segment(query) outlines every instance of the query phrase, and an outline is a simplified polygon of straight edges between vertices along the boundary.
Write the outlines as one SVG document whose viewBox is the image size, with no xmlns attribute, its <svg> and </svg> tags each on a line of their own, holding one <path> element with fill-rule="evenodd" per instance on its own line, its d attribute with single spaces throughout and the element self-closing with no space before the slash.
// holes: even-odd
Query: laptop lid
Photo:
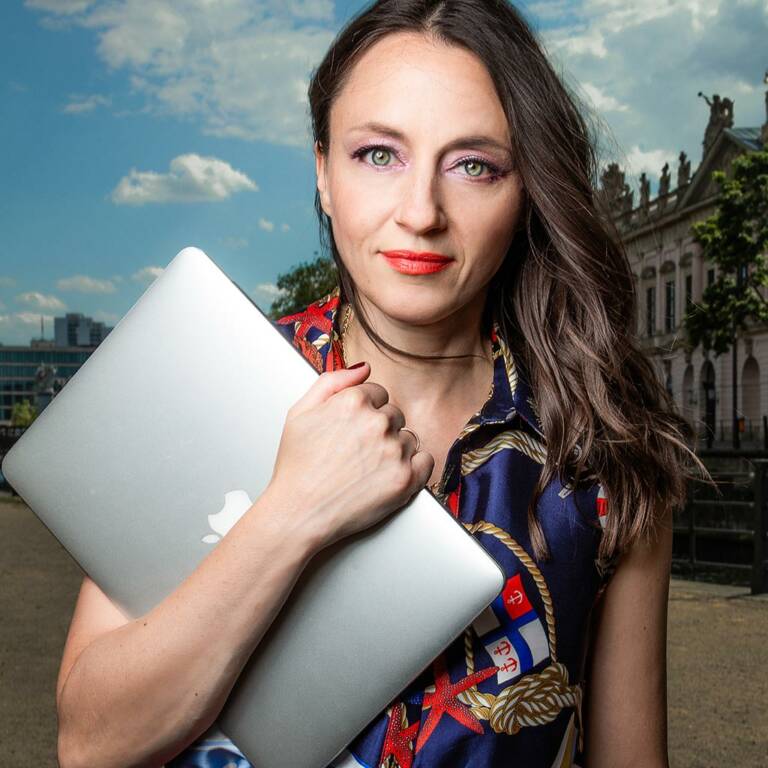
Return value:
<svg viewBox="0 0 768 768">
<path fill-rule="evenodd" d="M 168 265 L 5 457 L 1 472 L 81 567 L 126 615 L 137 616 L 151 609 L 183 581 L 266 487 L 270 479 L 286 413 L 319 375 L 245 294 L 198 248 L 185 248 Z M 252 763 L 262 768 L 323 768 L 498 595 L 505 581 L 500 567 L 425 488 L 404 508 L 370 529 L 326 548 L 312 559 L 241 674 L 217 722 Z"/>
</svg>

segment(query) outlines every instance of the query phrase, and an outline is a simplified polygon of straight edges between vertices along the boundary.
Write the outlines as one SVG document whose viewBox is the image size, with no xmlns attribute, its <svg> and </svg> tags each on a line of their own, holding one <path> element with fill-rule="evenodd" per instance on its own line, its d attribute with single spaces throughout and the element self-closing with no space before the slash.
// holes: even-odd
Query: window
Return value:
<svg viewBox="0 0 768 768">
<path fill-rule="evenodd" d="M 670 332 L 674 330 L 675 326 L 675 280 L 670 280 L 665 282 L 665 317 L 664 326 L 665 332 Z"/>
<path fill-rule="evenodd" d="M 651 286 L 646 289 L 646 336 L 653 336 L 655 332 L 655 287 Z"/>
<path fill-rule="evenodd" d="M 687 313 L 690 309 L 692 304 L 692 274 L 685 275 L 685 310 Z"/>
</svg>

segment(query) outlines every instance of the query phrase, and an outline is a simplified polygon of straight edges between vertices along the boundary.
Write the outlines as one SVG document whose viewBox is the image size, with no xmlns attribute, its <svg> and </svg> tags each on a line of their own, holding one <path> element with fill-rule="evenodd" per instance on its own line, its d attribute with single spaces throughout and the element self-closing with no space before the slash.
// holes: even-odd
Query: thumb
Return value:
<svg viewBox="0 0 768 768">
<path fill-rule="evenodd" d="M 326 371 L 322 373 L 302 397 L 295 403 L 292 409 L 294 413 L 298 414 L 322 404 L 334 394 L 344 389 L 361 383 L 367 379 L 371 371 L 370 366 L 366 361 L 354 367 L 340 369 L 333 371 Z"/>
</svg>

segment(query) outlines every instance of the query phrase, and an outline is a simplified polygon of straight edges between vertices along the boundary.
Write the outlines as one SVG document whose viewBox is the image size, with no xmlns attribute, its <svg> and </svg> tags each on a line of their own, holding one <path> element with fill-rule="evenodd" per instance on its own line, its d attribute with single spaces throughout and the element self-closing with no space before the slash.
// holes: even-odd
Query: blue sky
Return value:
<svg viewBox="0 0 768 768">
<path fill-rule="evenodd" d="M 51 338 L 54 318 L 68 311 L 82 312 L 113 325 L 128 310 L 162 268 L 184 245 L 199 245 L 266 310 L 274 297 L 276 276 L 320 250 L 313 207 L 314 168 L 306 107 L 306 82 L 337 30 L 366 3 L 350 0 L 4 0 L 0 18 L 0 342 L 18 345 L 40 335 L 40 315 Z M 736 126 L 756 126 L 765 121 L 762 78 L 768 64 L 768 0 L 553 0 L 518 4 L 534 26 L 566 83 L 587 103 L 601 126 L 605 160 L 617 160 L 634 176 L 647 171 L 654 185 L 665 160 L 675 169 L 682 148 L 697 166 L 709 109 L 695 94 L 716 92 L 735 100 Z"/>
</svg>

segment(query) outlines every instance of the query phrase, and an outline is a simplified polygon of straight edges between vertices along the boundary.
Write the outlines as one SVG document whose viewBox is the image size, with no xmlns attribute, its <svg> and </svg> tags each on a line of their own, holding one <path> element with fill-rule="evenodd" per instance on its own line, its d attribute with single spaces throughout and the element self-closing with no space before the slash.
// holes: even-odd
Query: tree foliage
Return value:
<svg viewBox="0 0 768 768">
<path fill-rule="evenodd" d="M 702 246 L 704 258 L 718 266 L 718 277 L 704 290 L 701 302 L 692 305 L 685 318 L 684 324 L 689 344 L 695 348 L 700 342 L 706 351 L 712 349 L 717 357 L 732 346 L 734 327 L 746 332 L 748 321 L 759 324 L 768 322 L 768 304 L 758 289 L 768 285 L 768 150 L 741 155 L 733 161 L 731 179 L 722 171 L 713 172 L 713 178 L 722 189 L 716 213 L 692 227 L 694 238 Z M 742 276 L 741 287 L 736 283 L 739 270 Z"/>
<path fill-rule="evenodd" d="M 303 262 L 287 272 L 279 275 L 277 279 L 277 286 L 281 294 L 271 305 L 269 315 L 274 320 L 286 315 L 295 313 L 304 309 L 311 303 L 331 292 L 336 286 L 338 282 L 338 274 L 335 264 L 332 259 L 321 256 L 310 262 Z"/>
<path fill-rule="evenodd" d="M 27 427 L 33 422 L 37 415 L 37 410 L 35 406 L 30 403 L 30 401 L 25 399 L 24 401 L 13 403 L 11 411 L 11 426 L 20 427 Z"/>
</svg>

